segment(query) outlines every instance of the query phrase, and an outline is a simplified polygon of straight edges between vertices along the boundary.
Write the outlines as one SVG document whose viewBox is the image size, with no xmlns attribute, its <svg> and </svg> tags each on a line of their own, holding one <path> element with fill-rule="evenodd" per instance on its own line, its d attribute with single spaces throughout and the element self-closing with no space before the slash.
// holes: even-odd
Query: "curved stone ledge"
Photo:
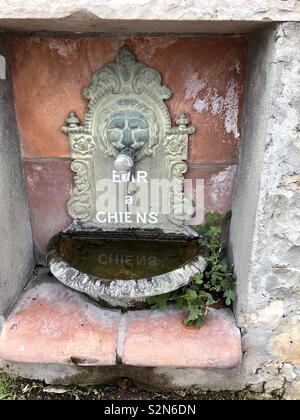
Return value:
<svg viewBox="0 0 300 420">
<path fill-rule="evenodd" d="M 72 379 L 77 383 L 83 383 L 85 375 L 87 381 L 99 383 L 102 379 L 95 367 L 106 367 L 108 376 L 118 376 L 113 367 L 120 366 L 138 366 L 147 368 L 151 367 L 190 368 L 202 368 L 226 370 L 238 366 L 242 357 L 240 332 L 236 326 L 233 314 L 229 309 L 210 309 L 202 328 L 188 327 L 184 324 L 185 311 L 171 309 L 161 310 L 138 310 L 121 313 L 121 311 L 101 308 L 90 302 L 82 295 L 66 287 L 43 274 L 31 282 L 20 298 L 12 312 L 4 323 L 0 338 L 0 365 L 2 360 L 15 363 L 24 363 L 31 368 L 31 378 L 37 378 L 38 364 L 44 367 L 41 379 L 45 380 L 52 371 L 56 383 L 60 381 L 66 369 L 74 369 Z M 80 369 L 81 377 L 76 376 L 76 368 Z M 181 375 L 182 381 L 186 375 Z"/>
</svg>

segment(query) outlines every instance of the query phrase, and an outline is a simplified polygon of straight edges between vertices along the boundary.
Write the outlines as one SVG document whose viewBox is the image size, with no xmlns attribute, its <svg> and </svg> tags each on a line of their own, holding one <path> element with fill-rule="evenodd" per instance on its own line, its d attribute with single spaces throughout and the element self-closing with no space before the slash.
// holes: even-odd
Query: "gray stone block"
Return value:
<svg viewBox="0 0 300 420">
<path fill-rule="evenodd" d="M 1 75 L 0 80 L 0 193 L 0 241 L 1 245 L 0 250 L 0 315 L 3 315 L 15 301 L 24 284 L 32 274 L 35 262 L 34 259 L 31 228 L 23 180 L 20 146 L 13 102 L 12 92 L 8 68 L 5 62 L 5 52 L 0 38 Z"/>
</svg>

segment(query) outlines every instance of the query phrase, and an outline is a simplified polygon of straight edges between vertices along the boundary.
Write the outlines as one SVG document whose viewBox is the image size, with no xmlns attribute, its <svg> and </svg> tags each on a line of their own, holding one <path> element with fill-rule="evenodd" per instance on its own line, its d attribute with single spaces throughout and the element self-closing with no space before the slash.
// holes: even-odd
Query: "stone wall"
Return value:
<svg viewBox="0 0 300 420">
<path fill-rule="evenodd" d="M 105 368 L 88 368 L 72 366 L 45 366 L 11 365 L 10 369 L 24 376 L 62 383 L 81 383 L 100 382 L 120 376 L 131 376 L 141 383 L 163 388 L 184 388 L 222 390 L 236 390 L 248 387 L 255 392 L 278 393 L 287 398 L 300 398 L 300 327 L 299 250 L 300 224 L 299 220 L 300 198 L 299 118 L 300 64 L 299 46 L 300 40 L 300 23 L 279 23 L 250 35 L 247 84 L 241 147 L 238 165 L 238 174 L 234 198 L 230 240 L 231 252 L 237 278 L 238 300 L 235 309 L 237 322 L 242 331 L 244 357 L 241 367 L 231 370 L 176 369 L 144 369 L 118 366 L 113 370 Z M 228 19 L 225 26 L 233 19 L 262 22 L 281 20 L 299 21 L 299 2 L 289 1 L 241 2 L 235 1 L 236 8 L 224 1 L 216 10 L 215 1 L 191 14 L 191 9 L 185 4 L 186 14 L 182 13 L 177 20 L 194 17 L 195 21 L 209 19 Z M 32 27 L 37 24 L 43 29 L 50 23 L 66 28 L 67 16 L 72 14 L 72 2 L 65 2 L 59 13 L 54 11 L 55 2 L 51 3 L 52 11 L 47 8 L 48 24 L 42 21 L 47 18 L 42 7 L 33 11 L 33 2 L 28 2 L 14 14 L 8 6 L 2 8 L 2 27 L 13 27 L 13 17 L 20 17 L 14 23 L 15 27 Z M 76 22 L 87 21 L 92 25 L 90 13 L 104 17 L 82 1 L 83 7 L 77 16 L 70 18 L 70 28 Z M 6 185 L 5 200 L 0 203 L 10 203 L 11 192 L 10 179 L 21 180 L 4 165 L 6 174 L 0 186 Z M 4 287 L 5 306 L 14 299 L 1 279 L 1 283 Z M 11 212 L 1 208 L 1 214 L 6 215 L 1 225 L 6 228 Z M 159 16 L 152 11 L 148 18 L 160 20 L 165 16 L 159 8 Z M 10 153 L 10 160 L 20 169 L 15 153 Z M 1 266 L 8 270 L 7 261 L 13 262 L 11 257 L 5 259 Z M 139 6 L 134 13 L 141 18 Z M 14 215 L 18 215 L 18 206 L 14 206 Z M 2 116 L 0 127 L 5 127 L 2 121 L 8 116 Z M 30 254 L 22 260 L 32 261 Z M 1 90 L 7 84 L 0 81 Z M 28 236 L 24 235 L 25 243 L 29 243 Z M 11 104 L 7 115 L 11 117 Z M 224 26 L 219 21 L 218 30 Z M 210 28 L 217 28 L 214 21 Z M 107 18 L 110 10 L 105 9 Z M 129 13 L 125 6 L 122 11 Z M 244 29 L 250 28 L 245 22 Z M 99 21 L 94 26 L 99 29 Z M 59 157 L 63 163 L 65 156 Z"/>
<path fill-rule="evenodd" d="M 169 0 L 152 2 L 154 0 L 109 0 L 102 0 L 95 2 L 88 0 L 66 0 L 62 3 L 58 0 L 46 1 L 27 0 L 25 4 L 15 0 L 6 1 L 0 0 L 0 28 L 8 30 L 16 30 L 92 32 L 143 32 L 156 33 L 160 32 L 193 33 L 230 33 L 248 31 L 262 26 L 271 21 L 296 21 L 300 19 L 300 5 L 298 0 L 207 0 L 188 0 L 182 1 Z"/>
<path fill-rule="evenodd" d="M 205 210 L 224 213 L 230 209 L 236 169 L 236 158 L 240 142 L 240 124 L 245 74 L 247 41 L 244 36 L 224 37 L 87 37 L 67 38 L 9 36 L 6 43 L 10 56 L 17 119 L 21 137 L 27 193 L 30 207 L 34 241 L 39 261 L 43 261 L 49 239 L 71 223 L 67 210 L 67 202 L 72 193 L 73 174 L 70 168 L 70 154 L 67 136 L 60 129 L 69 111 L 74 110 L 82 119 L 87 105 L 81 95 L 82 89 L 88 86 L 94 71 L 115 58 L 120 47 L 125 44 L 133 50 L 140 61 L 159 70 L 165 83 L 172 89 L 174 95 L 167 103 L 173 119 L 173 124 L 180 113 L 185 110 L 198 131 L 190 139 L 189 169 L 187 179 L 205 179 Z"/>
<path fill-rule="evenodd" d="M 240 156 L 231 227 L 231 239 L 233 260 L 238 281 L 238 301 L 236 309 L 237 322 L 243 332 L 244 368 L 247 383 L 255 390 L 269 392 L 278 390 L 294 397 L 300 396 L 300 282 L 300 141 L 300 104 L 299 100 L 300 84 L 300 23 L 283 23 L 252 37 L 249 50 L 249 75 L 242 136 L 243 140 Z"/>
<path fill-rule="evenodd" d="M 33 254 L 32 236 L 27 203 L 24 188 L 24 180 L 23 180 L 19 138 L 16 124 L 14 108 L 8 69 L 6 65 L 6 54 L 0 38 L 0 107 L 1 111 L 0 116 L 0 158 L 1 162 L 0 169 L 0 239 L 1 243 L 0 262 L 0 325 L 2 317 L 10 307 L 16 300 L 22 288 L 31 275 L 35 264 Z"/>
</svg>

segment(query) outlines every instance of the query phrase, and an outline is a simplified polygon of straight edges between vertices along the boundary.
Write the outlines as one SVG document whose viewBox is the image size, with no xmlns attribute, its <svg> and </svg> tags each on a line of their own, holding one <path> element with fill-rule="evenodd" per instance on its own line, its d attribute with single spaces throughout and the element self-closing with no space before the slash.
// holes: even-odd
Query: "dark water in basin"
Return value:
<svg viewBox="0 0 300 420">
<path fill-rule="evenodd" d="M 65 236 L 60 238 L 59 245 L 60 253 L 64 260 L 73 267 L 82 272 L 99 277 L 103 279 L 137 279 L 146 278 L 166 273 L 183 266 L 189 262 L 197 255 L 199 250 L 197 241 L 191 241 L 175 239 L 169 240 L 162 240 L 149 238 L 145 239 L 140 238 L 136 239 L 121 238 L 113 239 L 103 238 L 71 237 Z"/>
</svg>

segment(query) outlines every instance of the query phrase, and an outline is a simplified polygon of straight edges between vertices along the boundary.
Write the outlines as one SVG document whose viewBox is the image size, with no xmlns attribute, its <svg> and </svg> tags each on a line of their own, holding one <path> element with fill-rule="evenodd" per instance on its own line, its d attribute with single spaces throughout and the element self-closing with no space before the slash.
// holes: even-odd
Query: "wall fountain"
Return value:
<svg viewBox="0 0 300 420">
<path fill-rule="evenodd" d="M 83 126 L 74 111 L 70 112 L 63 130 L 69 137 L 74 177 L 74 194 L 68 204 L 68 211 L 74 222 L 49 242 L 47 261 L 51 271 L 58 280 L 69 287 L 84 293 L 101 304 L 122 308 L 144 307 L 148 297 L 172 291 L 188 284 L 194 274 L 204 269 L 205 261 L 200 255 L 196 232 L 188 226 L 188 221 L 193 214 L 193 203 L 184 195 L 184 174 L 187 169 L 188 147 L 189 137 L 196 129 L 189 124 L 187 115 L 183 113 L 177 118 L 176 127 L 172 127 L 170 114 L 165 102 L 172 94 L 170 89 L 162 84 L 159 72 L 137 61 L 128 47 L 122 47 L 114 61 L 97 70 L 93 75 L 91 85 L 83 91 L 83 96 L 89 100 Z"/>
</svg>

